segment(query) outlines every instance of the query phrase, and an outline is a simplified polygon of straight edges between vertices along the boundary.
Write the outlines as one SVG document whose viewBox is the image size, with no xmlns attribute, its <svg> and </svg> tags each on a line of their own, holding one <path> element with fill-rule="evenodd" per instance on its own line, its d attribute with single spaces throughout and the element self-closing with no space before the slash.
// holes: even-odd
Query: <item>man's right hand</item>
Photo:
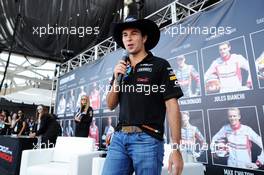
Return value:
<svg viewBox="0 0 264 175">
<path fill-rule="evenodd" d="M 123 74 L 123 76 L 126 72 L 126 62 L 123 60 L 119 60 L 118 64 L 115 66 L 114 71 L 114 76 L 116 80 L 119 74 Z"/>
<path fill-rule="evenodd" d="M 168 172 L 172 174 L 173 175 L 181 175 L 182 173 L 184 164 L 181 153 L 179 150 L 173 150 L 170 155 L 169 157 L 168 168 Z"/>
</svg>

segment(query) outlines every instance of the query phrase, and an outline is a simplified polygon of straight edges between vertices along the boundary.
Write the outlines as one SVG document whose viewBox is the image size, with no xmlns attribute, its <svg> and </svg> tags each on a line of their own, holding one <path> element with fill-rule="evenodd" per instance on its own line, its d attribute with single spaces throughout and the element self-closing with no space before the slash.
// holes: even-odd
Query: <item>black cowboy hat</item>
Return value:
<svg viewBox="0 0 264 175">
<path fill-rule="evenodd" d="M 124 29 L 131 28 L 135 28 L 139 29 L 142 33 L 148 35 L 147 40 L 145 44 L 145 48 L 146 50 L 150 50 L 156 46 L 159 40 L 160 36 L 160 31 L 158 27 L 155 22 L 152 21 L 147 19 L 137 19 L 134 17 L 130 16 L 126 18 L 124 22 L 120 23 L 116 23 L 114 24 L 113 33 L 113 37 L 117 44 L 123 48 L 125 48 L 122 41 L 122 32 Z"/>
</svg>

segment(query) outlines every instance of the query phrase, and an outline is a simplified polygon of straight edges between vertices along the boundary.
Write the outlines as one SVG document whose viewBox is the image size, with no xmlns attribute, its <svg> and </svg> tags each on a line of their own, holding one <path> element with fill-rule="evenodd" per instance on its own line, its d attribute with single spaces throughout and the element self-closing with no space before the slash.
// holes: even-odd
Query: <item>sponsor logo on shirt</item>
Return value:
<svg viewBox="0 0 264 175">
<path fill-rule="evenodd" d="M 137 82 L 146 83 L 150 82 L 149 81 L 149 78 L 148 77 L 145 77 L 141 78 L 137 78 Z"/>
<path fill-rule="evenodd" d="M 146 67 L 148 68 L 144 67 L 143 68 L 139 68 L 138 67 L 137 72 L 152 72 L 152 68 L 150 68 Z"/>
<path fill-rule="evenodd" d="M 140 66 L 144 66 L 148 67 L 149 66 L 153 66 L 153 64 L 149 64 L 145 63 L 144 64 L 140 64 Z"/>
<path fill-rule="evenodd" d="M 172 81 L 177 79 L 175 75 L 171 76 L 170 77 L 171 82 Z"/>
</svg>

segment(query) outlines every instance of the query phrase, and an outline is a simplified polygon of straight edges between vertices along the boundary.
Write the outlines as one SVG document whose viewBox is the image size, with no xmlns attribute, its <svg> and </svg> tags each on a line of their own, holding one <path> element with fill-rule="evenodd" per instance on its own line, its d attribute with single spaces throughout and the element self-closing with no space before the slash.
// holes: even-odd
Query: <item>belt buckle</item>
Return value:
<svg viewBox="0 0 264 175">
<path fill-rule="evenodd" d="M 121 130 L 126 133 L 131 133 L 132 131 L 132 127 L 130 126 L 123 126 Z"/>
<path fill-rule="evenodd" d="M 140 128 L 139 128 L 136 126 L 123 126 L 121 130 L 122 131 L 126 133 L 132 133 L 137 132 L 141 132 Z"/>
</svg>

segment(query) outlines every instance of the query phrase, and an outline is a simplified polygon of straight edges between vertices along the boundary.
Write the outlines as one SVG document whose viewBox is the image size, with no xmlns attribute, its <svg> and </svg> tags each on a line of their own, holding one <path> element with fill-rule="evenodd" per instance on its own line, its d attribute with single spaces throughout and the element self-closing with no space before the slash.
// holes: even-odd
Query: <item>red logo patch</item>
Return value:
<svg viewBox="0 0 264 175">
<path fill-rule="evenodd" d="M 143 78 L 137 78 L 137 82 L 146 83 L 150 82 L 149 81 L 149 78 L 145 77 Z"/>
</svg>

